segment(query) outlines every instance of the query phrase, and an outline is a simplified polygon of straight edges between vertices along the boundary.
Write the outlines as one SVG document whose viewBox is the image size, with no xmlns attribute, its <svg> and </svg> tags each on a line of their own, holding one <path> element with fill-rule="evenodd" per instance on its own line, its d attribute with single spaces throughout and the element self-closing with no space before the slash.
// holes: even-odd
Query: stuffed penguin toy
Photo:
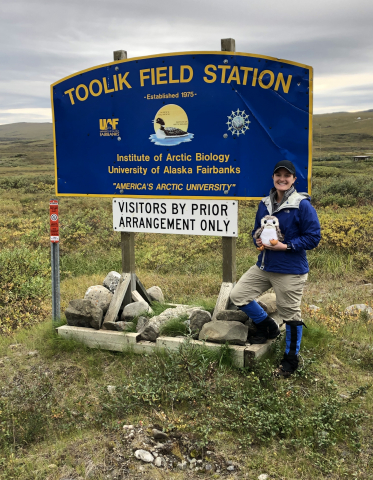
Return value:
<svg viewBox="0 0 373 480">
<path fill-rule="evenodd" d="M 268 215 L 261 219 L 261 227 L 257 229 L 254 235 L 254 239 L 260 238 L 263 244 L 261 247 L 257 247 L 258 250 L 262 251 L 265 249 L 264 245 L 276 245 L 279 241 L 283 241 L 284 237 L 279 227 L 279 222 L 277 217 Z"/>
</svg>

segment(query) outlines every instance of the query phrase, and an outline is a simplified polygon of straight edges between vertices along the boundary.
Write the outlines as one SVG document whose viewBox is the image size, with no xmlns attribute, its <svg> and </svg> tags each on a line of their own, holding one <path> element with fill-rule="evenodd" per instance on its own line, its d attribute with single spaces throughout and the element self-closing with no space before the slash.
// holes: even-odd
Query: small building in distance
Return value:
<svg viewBox="0 0 373 480">
<path fill-rule="evenodd" d="M 370 159 L 370 156 L 368 155 L 361 155 L 357 156 L 354 156 L 353 159 L 355 161 L 365 161 Z"/>
</svg>

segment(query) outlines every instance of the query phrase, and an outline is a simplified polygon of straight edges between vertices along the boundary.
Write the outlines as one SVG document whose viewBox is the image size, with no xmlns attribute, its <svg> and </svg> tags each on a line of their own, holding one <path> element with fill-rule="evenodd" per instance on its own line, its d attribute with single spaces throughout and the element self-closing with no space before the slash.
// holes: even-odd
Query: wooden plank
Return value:
<svg viewBox="0 0 373 480">
<path fill-rule="evenodd" d="M 104 319 L 104 323 L 107 322 L 115 322 L 118 315 L 120 309 L 124 300 L 125 295 L 130 285 L 131 278 L 131 274 L 128 273 L 121 276 L 121 279 L 119 284 L 115 291 L 107 312 Z"/>
<path fill-rule="evenodd" d="M 121 50 L 116 50 L 118 51 L 114 51 L 113 54 L 114 61 L 117 61 L 127 59 L 127 51 Z"/>
<path fill-rule="evenodd" d="M 131 345 L 131 349 L 134 353 L 141 354 L 152 354 L 157 348 L 157 346 L 155 342 L 144 341 L 140 341 L 135 344 Z"/>
<path fill-rule="evenodd" d="M 133 291 L 132 292 L 132 299 L 135 303 L 136 302 L 144 301 L 143 297 L 135 290 Z"/>
<path fill-rule="evenodd" d="M 234 52 L 236 51 L 235 43 L 235 39 L 229 38 L 225 39 L 221 39 L 221 51 L 225 51 Z"/>
<path fill-rule="evenodd" d="M 222 237 L 223 262 L 223 282 L 227 282 L 234 283 L 236 282 L 236 237 Z"/>
<path fill-rule="evenodd" d="M 136 289 L 135 259 L 135 237 L 133 232 L 121 232 L 121 241 L 122 263 L 122 274 L 130 273 L 130 286 L 129 290 L 125 292 L 124 301 L 124 305 L 131 303 L 131 292 Z"/>
<path fill-rule="evenodd" d="M 153 304 L 144 286 L 137 276 L 136 277 L 136 289 L 138 292 L 149 305 Z"/>
<path fill-rule="evenodd" d="M 132 300 L 135 302 L 139 302 L 139 301 L 143 302 L 145 301 L 141 295 L 135 290 L 136 291 L 132 291 Z M 150 306 L 148 312 L 150 313 L 154 313 Z"/>
<path fill-rule="evenodd" d="M 256 360 L 264 355 L 270 351 L 276 339 L 271 340 L 267 340 L 266 344 L 258 344 L 250 345 L 245 347 L 245 352 L 244 356 L 245 360 L 245 366 L 249 366 L 252 361 Z M 285 330 L 285 324 L 284 324 L 279 327 L 283 334 Z"/>
<path fill-rule="evenodd" d="M 121 232 L 121 240 L 122 262 L 122 273 L 135 273 L 135 249 L 134 232 Z"/>
<path fill-rule="evenodd" d="M 158 337 L 156 343 L 157 347 L 166 349 L 172 351 L 176 351 L 180 346 L 186 339 L 185 338 L 167 337 Z M 236 366 L 240 367 L 244 367 L 245 346 L 230 345 L 230 349 L 232 350 L 234 362 Z M 207 342 L 196 340 L 192 340 L 190 343 L 197 346 L 204 347 L 214 350 L 221 348 L 221 344 L 211 342 Z"/>
<path fill-rule="evenodd" d="M 222 243 L 223 265 L 223 275 L 222 282 L 235 283 L 236 281 L 236 237 L 222 237 Z M 235 52 L 236 49 L 235 44 L 235 40 L 231 38 L 221 39 L 221 51 Z"/>
<path fill-rule="evenodd" d="M 95 330 L 90 328 L 76 327 L 66 325 L 57 328 L 58 335 L 64 338 L 73 339 L 82 343 L 91 348 L 99 348 L 114 351 L 122 351 L 136 344 L 140 336 L 138 333 L 130 333 L 124 334 L 120 332 L 104 330 Z"/>
<path fill-rule="evenodd" d="M 57 328 L 58 335 L 64 338 L 71 339 L 81 342 L 91 348 L 99 348 L 114 351 L 122 351 L 129 349 L 135 353 L 142 354 L 151 354 L 157 349 L 164 349 L 172 351 L 176 351 L 186 339 L 173 337 L 158 337 L 157 342 L 139 341 L 140 334 L 136 333 L 125 333 L 115 331 L 95 330 L 90 328 L 76 327 L 65 325 Z M 256 360 L 265 354 L 270 351 L 275 340 L 268 340 L 265 344 L 245 346 L 230 345 L 236 366 L 240 367 L 249 366 L 252 361 Z M 218 349 L 222 346 L 217 343 L 192 340 L 191 345 L 201 346 L 214 350 Z M 284 331 L 286 327 L 282 326 L 280 330 Z"/>
<path fill-rule="evenodd" d="M 227 309 L 229 303 L 230 297 L 230 293 L 233 287 L 233 283 L 229 282 L 223 282 L 221 286 L 220 292 L 216 303 L 212 318 L 212 321 L 216 321 L 216 317 L 218 313 L 222 310 L 223 310 Z"/>
</svg>

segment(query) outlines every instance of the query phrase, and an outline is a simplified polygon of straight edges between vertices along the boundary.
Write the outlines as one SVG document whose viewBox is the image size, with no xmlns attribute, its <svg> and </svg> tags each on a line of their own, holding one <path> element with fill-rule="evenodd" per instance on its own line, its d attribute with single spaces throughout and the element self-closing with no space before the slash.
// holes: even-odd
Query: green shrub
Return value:
<svg viewBox="0 0 373 480">
<path fill-rule="evenodd" d="M 0 187 L 6 190 L 15 189 L 23 189 L 27 193 L 34 193 L 38 191 L 50 191 L 49 187 L 55 184 L 54 176 L 50 175 L 40 175 L 36 176 L 17 176 L 7 177 L 0 180 Z"/>
<path fill-rule="evenodd" d="M 343 196 L 339 194 L 328 194 L 326 195 L 321 197 L 319 200 L 317 196 L 316 197 L 316 201 L 323 207 L 336 205 L 340 207 L 346 207 L 355 206 L 357 202 L 357 199 L 350 195 L 347 195 Z"/>
<path fill-rule="evenodd" d="M 224 431 L 234 435 L 235 441 L 243 446 L 287 440 L 300 447 L 308 447 L 321 452 L 339 442 L 355 443 L 358 439 L 356 427 L 366 415 L 357 408 L 351 408 L 350 403 L 354 396 L 342 401 L 334 381 L 318 381 L 318 396 L 310 396 L 314 384 L 306 379 L 313 366 L 314 358 L 306 359 L 296 376 L 304 378 L 302 383 L 275 381 L 272 374 L 274 366 L 269 359 L 262 362 L 256 362 L 252 369 L 236 372 L 225 368 L 224 364 L 232 360 L 231 351 L 227 345 L 216 351 L 207 351 L 185 341 L 177 352 L 170 352 L 166 355 L 159 353 L 144 359 L 148 366 L 117 387 L 115 396 L 103 392 L 101 403 L 103 407 L 102 420 L 122 418 L 129 413 L 147 410 L 172 408 L 180 420 L 169 422 L 165 429 L 182 428 L 188 425 L 199 438 L 201 447 L 207 445 L 212 432 Z"/>
<path fill-rule="evenodd" d="M 314 166 L 312 173 L 314 177 L 318 177 L 325 178 L 332 177 L 336 178 L 341 176 L 343 174 L 342 173 L 341 169 L 334 167 L 320 167 L 316 166 L 315 168 Z"/>
<path fill-rule="evenodd" d="M 174 337 L 182 335 L 186 335 L 189 331 L 188 325 L 185 323 L 188 319 L 188 315 L 184 315 L 177 318 L 170 319 L 161 326 L 160 331 L 160 335 L 165 336 Z"/>
<path fill-rule="evenodd" d="M 34 250 L 23 248 L 17 248 L 13 250 L 3 249 L 0 254 L 0 333 L 8 333 L 12 330 L 16 329 L 20 326 L 26 326 L 41 320 L 45 317 L 45 306 L 42 301 L 50 294 L 50 269 L 49 252 L 40 249 Z"/>
<path fill-rule="evenodd" d="M 354 201 L 359 204 L 371 204 L 373 200 L 373 180 L 362 175 L 355 175 L 357 176 L 346 178 L 334 178 L 325 184 L 315 183 L 312 195 L 313 202 L 317 205 L 327 206 L 334 203 L 341 206 L 352 206 Z M 347 198 L 346 203 L 344 203 L 343 198 Z"/>
</svg>

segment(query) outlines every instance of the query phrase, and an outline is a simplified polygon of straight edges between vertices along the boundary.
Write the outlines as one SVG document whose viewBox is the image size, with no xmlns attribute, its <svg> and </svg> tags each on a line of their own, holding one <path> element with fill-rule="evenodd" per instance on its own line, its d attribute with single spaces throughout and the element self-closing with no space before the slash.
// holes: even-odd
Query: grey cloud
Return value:
<svg viewBox="0 0 373 480">
<path fill-rule="evenodd" d="M 220 50 L 220 38 L 235 37 L 238 51 L 255 53 L 301 62 L 315 67 L 315 77 L 352 74 L 357 72 L 373 74 L 373 37 L 371 33 L 371 20 L 373 16 L 373 2 L 369 0 L 358 0 L 351 2 L 336 0 L 314 0 L 312 4 L 291 0 L 270 0 L 261 3 L 245 0 L 237 0 L 228 6 L 226 2 L 209 0 L 168 1 L 162 0 L 112 0 L 108 2 L 101 0 L 20 0 L 2 5 L 0 23 L 0 62 L 2 66 L 0 73 L 1 87 L 7 82 L 17 81 L 1 99 L 3 108 L 17 104 L 44 106 L 49 102 L 49 85 L 61 78 L 75 72 L 96 65 L 112 61 L 112 51 L 120 48 L 127 49 L 130 57 L 169 52 L 193 50 Z M 352 102 L 357 99 L 356 92 L 346 90 L 338 94 Z M 30 84 L 36 80 L 44 85 L 38 87 L 36 96 L 32 98 Z M 328 98 L 322 95 L 314 100 L 316 105 L 328 106 Z"/>
</svg>

